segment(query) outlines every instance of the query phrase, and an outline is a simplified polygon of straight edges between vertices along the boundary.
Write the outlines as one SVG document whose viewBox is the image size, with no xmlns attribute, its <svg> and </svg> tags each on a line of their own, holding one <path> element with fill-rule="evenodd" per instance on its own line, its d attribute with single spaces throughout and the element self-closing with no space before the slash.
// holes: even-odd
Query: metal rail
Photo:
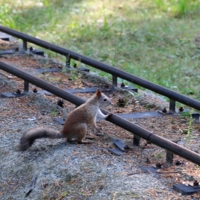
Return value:
<svg viewBox="0 0 200 200">
<path fill-rule="evenodd" d="M 190 161 L 199 165 L 200 165 L 200 154 L 198 154 L 190 150 L 180 146 L 175 143 L 163 138 L 144 129 L 136 125 L 113 114 L 107 120 L 126 130 L 136 135 L 136 136 L 144 138 L 144 139 L 149 141 L 167 150 L 167 154 L 166 155 L 167 161 L 172 162 L 173 156 L 172 152 L 173 153 L 178 155 Z M 20 70 L 10 66 L 2 62 L 0 62 L 0 69 L 1 69 L 18 77 L 22 79 L 27 83 L 31 83 L 56 95 L 74 104 L 79 105 L 85 102 L 85 101 L 61 89 L 56 87 L 51 84 L 44 81 L 38 78 L 32 76 Z M 105 110 L 104 110 L 102 110 L 105 115 L 109 112 Z M 170 156 L 172 159 L 169 159 Z"/>
<path fill-rule="evenodd" d="M 177 101 L 190 107 L 200 110 L 200 101 L 195 100 L 186 96 L 173 91 L 164 87 L 160 86 L 156 84 L 128 73 L 108 65 L 87 57 L 69 50 L 50 43 L 42 40 L 14 30 L 8 28 L 0 25 L 0 31 L 1 31 L 10 35 L 14 36 L 23 40 L 23 43 L 24 49 L 27 49 L 27 42 L 29 42 L 37 45 L 42 47 L 60 54 L 66 56 L 67 60 L 67 64 L 68 66 L 71 58 L 98 69 L 111 74 L 113 75 L 113 82 L 116 86 L 117 81 L 117 77 L 119 77 L 130 82 L 138 85 L 150 90 L 167 97 L 170 99 L 170 110 L 175 111 L 175 101 Z"/>
</svg>

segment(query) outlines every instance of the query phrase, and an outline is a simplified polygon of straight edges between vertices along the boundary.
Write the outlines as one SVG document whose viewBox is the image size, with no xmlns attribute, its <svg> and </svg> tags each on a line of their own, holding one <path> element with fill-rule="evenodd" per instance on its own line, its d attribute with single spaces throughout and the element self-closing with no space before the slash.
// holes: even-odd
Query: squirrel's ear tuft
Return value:
<svg viewBox="0 0 200 200">
<path fill-rule="evenodd" d="M 100 97 L 101 95 L 101 91 L 102 90 L 98 89 L 96 91 L 96 96 Z"/>
</svg>

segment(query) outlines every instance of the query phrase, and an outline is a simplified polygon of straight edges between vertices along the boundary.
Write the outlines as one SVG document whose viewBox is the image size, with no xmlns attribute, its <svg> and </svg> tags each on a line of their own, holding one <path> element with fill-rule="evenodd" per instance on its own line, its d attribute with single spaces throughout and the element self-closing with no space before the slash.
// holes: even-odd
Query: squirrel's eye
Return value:
<svg viewBox="0 0 200 200">
<path fill-rule="evenodd" d="M 107 99 L 104 99 L 104 101 L 107 101 Z"/>
</svg>

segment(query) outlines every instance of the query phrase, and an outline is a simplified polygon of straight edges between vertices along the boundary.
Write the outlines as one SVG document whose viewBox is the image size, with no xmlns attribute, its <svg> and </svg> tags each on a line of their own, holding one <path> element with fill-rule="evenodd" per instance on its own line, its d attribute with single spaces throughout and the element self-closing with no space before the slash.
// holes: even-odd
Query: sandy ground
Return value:
<svg viewBox="0 0 200 200">
<path fill-rule="evenodd" d="M 38 94 L 31 92 L 25 96 L 20 98 L 0 98 L 0 177 L 0 199 L 26 199 L 35 200 L 41 199 L 45 200 L 76 199 L 128 199 L 143 199 L 147 200 L 156 199 L 200 199 L 199 193 L 193 195 L 185 196 L 173 190 L 173 184 L 179 183 L 192 184 L 194 180 L 200 180 L 200 174 L 198 166 L 175 155 L 173 166 L 159 169 L 157 173 L 145 172 L 140 169 L 140 166 L 154 166 L 158 163 L 165 163 L 165 150 L 147 142 L 142 139 L 140 147 L 133 146 L 133 135 L 111 123 L 106 121 L 99 121 L 98 124 L 101 135 L 92 139 L 93 143 L 84 145 L 78 144 L 70 144 L 62 139 L 55 140 L 45 139 L 38 140 L 34 144 L 28 151 L 22 152 L 18 150 L 19 141 L 23 130 L 35 126 L 45 126 L 60 130 L 63 126 L 54 121 L 55 117 L 62 118 L 66 118 L 67 114 L 74 109 L 74 105 L 64 100 L 64 108 L 57 106 L 58 97 Z M 137 119 L 131 119 L 132 123 L 139 125 L 146 129 L 162 136 L 199 153 L 200 152 L 199 139 L 200 127 L 199 123 L 194 123 L 190 124 L 191 119 L 187 115 L 185 117 L 166 115 L 160 117 Z M 94 85 L 102 86 L 106 81 L 95 83 L 90 81 L 82 77 L 74 71 L 72 75 L 60 72 L 46 73 L 41 74 L 35 71 L 36 68 L 45 68 L 48 62 L 48 67 L 53 67 L 62 68 L 62 64 L 56 64 L 48 59 L 39 59 L 33 56 L 6 56 L 0 58 L 0 61 L 6 62 L 37 76 L 61 88 L 82 88 Z M 155 111 L 169 105 L 161 98 L 149 93 L 132 94 L 125 92 L 116 91 L 106 94 L 112 98 L 114 106 L 106 108 L 113 113 L 127 113 L 134 112 Z M 23 90 L 23 81 L 0 70 L 0 93 L 10 91 Z M 110 152 L 108 148 L 114 148 L 113 138 L 120 139 L 129 146 L 129 150 L 120 156 L 115 155 Z M 119 99 L 124 99 L 126 103 L 125 107 L 119 107 Z M 89 98 L 91 94 L 81 94 L 75 94 L 85 99 Z M 184 134 L 189 128 L 191 131 L 191 138 Z M 29 90 L 33 90 L 35 86 L 31 85 Z M 181 165 L 175 165 L 178 161 Z"/>
</svg>

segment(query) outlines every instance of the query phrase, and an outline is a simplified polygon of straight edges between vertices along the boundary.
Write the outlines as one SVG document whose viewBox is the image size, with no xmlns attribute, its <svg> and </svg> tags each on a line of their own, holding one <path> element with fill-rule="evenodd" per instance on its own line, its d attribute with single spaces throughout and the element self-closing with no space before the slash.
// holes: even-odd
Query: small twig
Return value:
<svg viewBox="0 0 200 200">
<path fill-rule="evenodd" d="M 56 199 L 56 200 L 60 200 L 66 197 L 67 196 L 67 192 L 66 194 L 62 193 L 61 196 Z"/>
<path fill-rule="evenodd" d="M 179 171 L 167 172 L 169 171 L 164 171 L 162 172 L 155 172 L 158 173 L 162 174 L 167 173 L 181 173 Z"/>
<path fill-rule="evenodd" d="M 160 174 L 173 173 L 181 173 L 177 171 L 167 172 L 169 171 L 158 171 L 154 172 L 148 171 L 150 173 L 156 173 Z M 134 173 L 130 173 L 126 175 L 129 176 L 137 174 L 140 174 L 145 173 L 147 172 L 136 172 Z"/>
<path fill-rule="evenodd" d="M 53 185 L 52 185 L 47 189 L 48 190 L 44 192 L 43 196 L 47 196 L 46 195 L 53 187 Z M 44 198 L 43 197 L 43 199 L 44 199 Z"/>
<path fill-rule="evenodd" d="M 136 175 L 137 174 L 141 174 L 145 172 L 134 172 L 136 173 L 131 173 L 127 174 L 127 176 Z"/>
<path fill-rule="evenodd" d="M 34 188 L 36 183 L 37 177 L 35 174 L 32 178 L 30 186 L 28 188 L 25 193 L 25 197 L 28 197 L 30 193 L 31 193 Z"/>
</svg>

